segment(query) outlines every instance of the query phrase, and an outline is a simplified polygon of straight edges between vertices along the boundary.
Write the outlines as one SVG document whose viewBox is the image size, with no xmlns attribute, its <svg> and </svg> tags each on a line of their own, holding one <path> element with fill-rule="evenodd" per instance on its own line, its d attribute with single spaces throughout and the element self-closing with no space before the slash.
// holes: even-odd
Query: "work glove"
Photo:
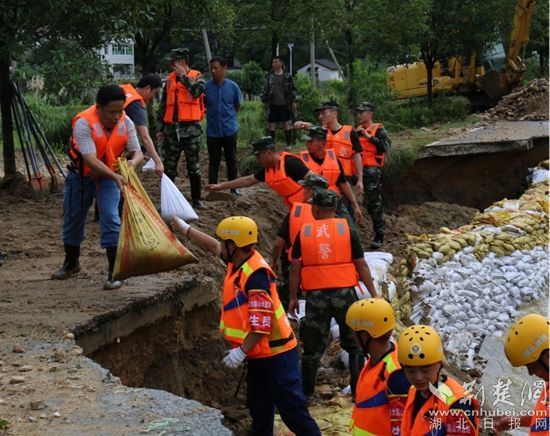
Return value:
<svg viewBox="0 0 550 436">
<path fill-rule="evenodd" d="M 175 215 L 170 216 L 170 223 L 175 227 L 180 229 L 183 233 L 187 235 L 188 231 L 189 231 L 190 225 Z"/>
<path fill-rule="evenodd" d="M 240 347 L 237 347 L 227 351 L 225 356 L 222 361 L 223 364 L 229 368 L 235 369 L 246 359 L 246 355 Z"/>
</svg>

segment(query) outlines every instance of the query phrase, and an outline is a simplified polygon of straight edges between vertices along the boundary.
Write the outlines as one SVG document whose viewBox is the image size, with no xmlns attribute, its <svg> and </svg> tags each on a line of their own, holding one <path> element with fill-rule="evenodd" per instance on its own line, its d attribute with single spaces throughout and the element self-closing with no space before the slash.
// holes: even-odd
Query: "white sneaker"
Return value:
<svg viewBox="0 0 550 436">
<path fill-rule="evenodd" d="M 104 283 L 103 288 L 105 290 L 112 290 L 117 289 L 123 286 L 124 282 L 123 280 L 115 280 L 109 279 Z"/>
</svg>

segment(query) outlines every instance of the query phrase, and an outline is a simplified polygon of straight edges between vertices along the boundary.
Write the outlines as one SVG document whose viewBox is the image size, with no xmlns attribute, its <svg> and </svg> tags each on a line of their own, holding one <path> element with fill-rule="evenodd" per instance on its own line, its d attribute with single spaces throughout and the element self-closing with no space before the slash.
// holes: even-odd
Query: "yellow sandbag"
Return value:
<svg viewBox="0 0 550 436">
<path fill-rule="evenodd" d="M 119 172 L 127 179 L 128 185 L 123 187 L 124 201 L 116 259 L 113 274 L 114 280 L 120 280 L 135 276 L 151 274 L 170 270 L 199 260 L 181 244 L 164 222 L 150 201 L 133 168 L 129 168 L 125 160 L 119 161 Z"/>
</svg>

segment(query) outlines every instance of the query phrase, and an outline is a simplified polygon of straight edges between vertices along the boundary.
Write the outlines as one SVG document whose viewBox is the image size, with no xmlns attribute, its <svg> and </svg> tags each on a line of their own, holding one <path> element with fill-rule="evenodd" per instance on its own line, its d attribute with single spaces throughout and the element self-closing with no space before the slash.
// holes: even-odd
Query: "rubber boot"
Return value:
<svg viewBox="0 0 550 436">
<path fill-rule="evenodd" d="M 80 253 L 80 246 L 74 246 L 66 244 L 64 245 L 65 255 L 65 259 L 63 264 L 61 268 L 51 276 L 51 279 L 56 280 L 63 280 L 68 278 L 74 275 L 80 271 L 79 257 Z"/>
<path fill-rule="evenodd" d="M 190 177 L 191 193 L 192 201 L 192 205 L 194 209 L 205 209 L 206 207 L 201 200 L 201 175 L 194 175 Z"/>
<path fill-rule="evenodd" d="M 376 250 L 382 247 L 383 243 L 383 239 L 384 235 L 381 233 L 375 233 L 374 239 L 373 240 L 370 246 L 371 249 Z"/>
<path fill-rule="evenodd" d="M 302 363 L 301 367 L 302 371 L 302 386 L 304 394 L 308 400 L 310 400 L 314 392 L 318 365 L 313 364 L 306 361 L 306 360 L 302 359 Z"/>
<path fill-rule="evenodd" d="M 274 130 L 268 130 L 267 132 L 268 136 L 271 136 L 274 141 L 276 136 L 276 131 Z"/>
<path fill-rule="evenodd" d="M 108 261 L 108 276 L 107 280 L 104 284 L 103 289 L 106 290 L 112 290 L 120 288 L 123 284 L 123 280 L 113 280 L 112 276 L 116 259 L 117 247 L 109 247 L 105 249 Z"/>
<path fill-rule="evenodd" d="M 285 130 L 285 135 L 286 145 L 285 150 L 289 151 L 290 149 L 291 151 L 292 139 L 292 130 Z"/>
<path fill-rule="evenodd" d="M 354 403 L 356 396 L 356 388 L 360 373 L 364 364 L 364 357 L 360 351 L 359 351 L 349 353 L 349 360 L 350 380 L 350 384 L 352 396 L 352 400 Z"/>
</svg>

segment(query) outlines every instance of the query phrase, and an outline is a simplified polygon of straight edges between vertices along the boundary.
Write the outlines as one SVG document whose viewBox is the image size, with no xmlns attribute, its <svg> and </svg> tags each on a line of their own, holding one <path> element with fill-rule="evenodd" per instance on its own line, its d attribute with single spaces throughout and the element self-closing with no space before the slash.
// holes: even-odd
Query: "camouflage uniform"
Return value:
<svg viewBox="0 0 550 436">
<path fill-rule="evenodd" d="M 382 172 L 380 167 L 365 167 L 363 170 L 364 198 L 364 204 L 371 218 L 375 234 L 383 234 L 385 229 L 384 222 L 382 200 L 381 194 L 382 190 L 381 182 Z"/>
<path fill-rule="evenodd" d="M 305 395 L 309 396 L 313 395 L 317 371 L 321 358 L 327 346 L 330 336 L 330 326 L 331 318 L 334 318 L 339 326 L 341 347 L 350 354 L 350 372 L 352 380 L 350 381 L 353 391 L 363 362 L 361 351 L 353 339 L 352 332 L 345 322 L 346 312 L 350 305 L 357 301 L 357 296 L 354 288 L 341 288 L 337 289 L 314 290 L 305 292 L 306 298 L 306 315 L 300 326 L 300 339 L 303 346 L 302 365 L 302 383 Z"/>
</svg>

